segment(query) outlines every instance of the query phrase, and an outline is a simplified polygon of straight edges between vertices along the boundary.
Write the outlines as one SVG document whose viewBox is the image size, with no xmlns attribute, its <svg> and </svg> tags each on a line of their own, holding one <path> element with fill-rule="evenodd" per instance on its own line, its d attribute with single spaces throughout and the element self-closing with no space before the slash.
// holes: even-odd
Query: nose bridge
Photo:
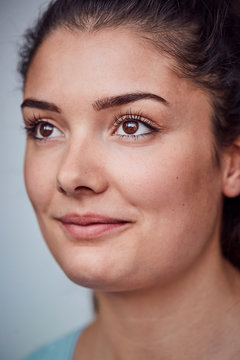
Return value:
<svg viewBox="0 0 240 360">
<path fill-rule="evenodd" d="M 91 159 L 94 160 L 94 156 L 95 150 L 93 149 L 97 147 L 96 141 L 91 141 L 89 136 L 85 136 L 80 134 L 81 135 L 75 136 L 71 136 L 71 138 L 66 147 L 63 156 L 62 163 L 62 167 L 65 168 L 65 167 L 74 170 L 75 166 L 79 171 L 79 165 L 81 165 L 81 168 L 88 168 L 90 167 L 92 163 Z"/>
<path fill-rule="evenodd" d="M 67 144 L 64 149 L 62 158 L 59 167 L 56 181 L 57 187 L 66 193 L 71 194 L 77 193 L 83 189 L 87 189 L 97 193 L 104 191 L 107 186 L 107 182 L 104 176 L 100 152 L 100 144 L 97 144 L 96 140 L 91 139 L 91 137 L 83 134 L 76 136 L 76 133 Z"/>
</svg>

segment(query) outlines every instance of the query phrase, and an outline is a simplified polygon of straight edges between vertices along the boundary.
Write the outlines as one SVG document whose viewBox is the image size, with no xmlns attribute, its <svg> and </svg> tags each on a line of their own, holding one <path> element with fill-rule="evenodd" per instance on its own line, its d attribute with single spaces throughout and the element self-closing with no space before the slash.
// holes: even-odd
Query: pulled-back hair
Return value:
<svg viewBox="0 0 240 360">
<path fill-rule="evenodd" d="M 215 142 L 216 160 L 220 167 L 219 154 L 224 147 L 230 146 L 240 134 L 240 5 L 237 0 L 56 0 L 50 2 L 49 6 L 33 27 L 26 32 L 24 43 L 20 50 L 19 72 L 22 76 L 24 85 L 30 65 L 39 47 L 49 34 L 59 27 L 63 27 L 67 29 L 89 32 L 96 32 L 102 29 L 123 27 L 131 29 L 150 41 L 158 49 L 174 58 L 177 64 L 177 70 L 181 76 L 188 78 L 208 92 L 212 102 L 213 115 L 212 120 Z M 221 241 L 223 254 L 232 264 L 240 268 L 240 196 L 233 198 L 224 198 Z"/>
</svg>

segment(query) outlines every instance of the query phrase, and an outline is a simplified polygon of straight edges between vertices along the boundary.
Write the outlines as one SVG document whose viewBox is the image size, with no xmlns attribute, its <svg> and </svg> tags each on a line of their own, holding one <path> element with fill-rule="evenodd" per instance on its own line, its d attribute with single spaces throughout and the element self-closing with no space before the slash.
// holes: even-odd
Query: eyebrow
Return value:
<svg viewBox="0 0 240 360">
<path fill-rule="evenodd" d="M 152 93 L 146 93 L 139 92 L 135 93 L 131 93 L 117 96 L 102 98 L 93 103 L 93 108 L 97 111 L 98 111 L 112 107 L 119 106 L 131 103 L 137 101 L 145 99 L 149 99 L 157 101 L 166 105 L 168 105 L 168 102 L 163 98 L 162 97 Z"/>
<path fill-rule="evenodd" d="M 138 93 L 131 93 L 115 96 L 102 98 L 95 101 L 92 105 L 94 110 L 98 111 L 109 108 L 123 105 L 142 100 L 147 99 L 153 100 L 164 104 L 169 106 L 169 103 L 165 99 L 158 95 L 151 93 L 136 92 Z M 26 98 L 21 105 L 22 110 L 25 107 L 41 109 L 42 110 L 46 110 L 54 112 L 61 113 L 61 109 L 54 104 L 46 101 L 42 101 L 32 98 Z"/>
<path fill-rule="evenodd" d="M 54 104 L 46 101 L 41 101 L 31 98 L 27 98 L 29 99 L 25 99 L 21 105 L 22 110 L 24 107 L 35 108 L 43 110 L 46 110 L 54 112 L 61 113 L 61 109 Z"/>
</svg>

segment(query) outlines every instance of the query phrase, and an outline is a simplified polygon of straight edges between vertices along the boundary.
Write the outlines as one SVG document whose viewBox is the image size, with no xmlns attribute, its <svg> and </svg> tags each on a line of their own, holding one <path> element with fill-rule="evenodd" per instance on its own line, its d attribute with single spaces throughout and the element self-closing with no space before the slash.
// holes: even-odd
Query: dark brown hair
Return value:
<svg viewBox="0 0 240 360">
<path fill-rule="evenodd" d="M 213 107 L 213 129 L 215 137 L 216 155 L 220 152 L 223 147 L 231 145 L 240 134 L 240 14 L 238 0 L 56 0 L 50 2 L 49 6 L 33 27 L 26 32 L 23 45 L 20 50 L 19 72 L 22 76 L 24 85 L 29 67 L 40 45 L 49 34 L 58 27 L 64 27 L 71 30 L 94 32 L 106 28 L 127 27 L 131 28 L 149 40 L 160 49 L 176 59 L 181 75 L 190 79 L 210 93 Z M 223 254 L 233 264 L 240 268 L 240 196 L 232 199 L 224 198 L 221 241 Z"/>
</svg>

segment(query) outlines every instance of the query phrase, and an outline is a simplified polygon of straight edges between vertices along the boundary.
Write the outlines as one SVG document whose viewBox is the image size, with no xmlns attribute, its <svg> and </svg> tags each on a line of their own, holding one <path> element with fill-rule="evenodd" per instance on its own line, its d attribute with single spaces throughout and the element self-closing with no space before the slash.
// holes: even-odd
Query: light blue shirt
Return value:
<svg viewBox="0 0 240 360">
<path fill-rule="evenodd" d="M 76 343 L 81 332 L 82 331 L 78 330 L 73 332 L 72 332 L 61 338 L 49 344 L 42 347 L 35 351 L 24 359 L 25 360 L 72 360 L 76 344 Z"/>
</svg>

